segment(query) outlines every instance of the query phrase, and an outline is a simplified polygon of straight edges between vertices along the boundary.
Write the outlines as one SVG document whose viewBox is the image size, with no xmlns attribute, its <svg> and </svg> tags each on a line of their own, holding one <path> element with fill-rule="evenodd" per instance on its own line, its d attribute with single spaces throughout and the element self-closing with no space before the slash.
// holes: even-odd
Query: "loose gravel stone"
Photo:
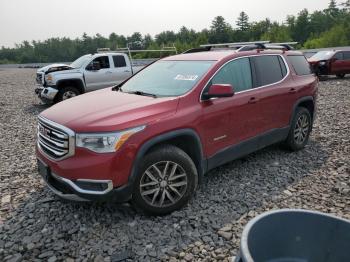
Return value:
<svg viewBox="0 0 350 262">
<path fill-rule="evenodd" d="M 47 260 L 55 258 L 59 261 L 113 261 L 119 258 L 129 261 L 152 261 L 156 260 L 173 261 L 188 259 L 206 261 L 222 260 L 229 261 L 237 254 L 243 228 L 250 219 L 265 211 L 281 208 L 304 208 L 333 214 L 350 220 L 350 77 L 340 80 L 333 78 L 320 83 L 317 117 L 309 143 L 305 149 L 298 152 L 290 153 L 277 145 L 266 148 L 241 159 L 229 163 L 212 171 L 204 177 L 203 182 L 194 197 L 186 207 L 169 215 L 161 217 L 150 217 L 137 213 L 128 205 L 118 205 L 114 203 L 68 203 L 61 201 L 48 190 L 37 173 L 35 147 L 37 115 L 48 106 L 41 104 L 34 94 L 35 70 L 25 69 L 0 70 L 0 199 L 0 261 L 28 261 Z M 217 232 L 228 233 L 227 238 L 220 236 Z"/>
</svg>

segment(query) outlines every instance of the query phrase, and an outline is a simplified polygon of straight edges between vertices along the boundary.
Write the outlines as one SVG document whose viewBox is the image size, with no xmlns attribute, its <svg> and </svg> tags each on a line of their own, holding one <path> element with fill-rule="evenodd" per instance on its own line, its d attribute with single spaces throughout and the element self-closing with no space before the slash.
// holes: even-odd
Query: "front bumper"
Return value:
<svg viewBox="0 0 350 262">
<path fill-rule="evenodd" d="M 59 90 L 53 87 L 46 87 L 40 86 L 35 89 L 35 92 L 38 96 L 43 102 L 48 103 L 53 102 Z"/>
<path fill-rule="evenodd" d="M 38 170 L 40 174 L 50 190 L 55 194 L 61 198 L 66 200 L 83 202 L 86 201 L 103 201 L 112 200 L 118 202 L 125 202 L 130 200 L 132 192 L 131 186 L 127 185 L 116 188 L 113 188 L 113 182 L 110 180 L 103 180 L 83 179 L 71 180 L 60 176 L 52 172 L 51 171 L 50 167 L 45 164 L 42 160 L 38 159 Z"/>
</svg>

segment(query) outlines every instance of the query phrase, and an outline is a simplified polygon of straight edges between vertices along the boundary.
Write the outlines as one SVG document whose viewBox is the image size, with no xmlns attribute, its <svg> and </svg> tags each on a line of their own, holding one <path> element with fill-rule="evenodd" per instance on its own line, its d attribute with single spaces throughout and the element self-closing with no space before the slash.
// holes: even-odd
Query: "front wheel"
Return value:
<svg viewBox="0 0 350 262">
<path fill-rule="evenodd" d="M 196 189 L 198 181 L 198 175 L 197 170 L 192 160 L 184 151 L 177 147 L 170 145 L 166 145 L 157 148 L 145 156 L 139 169 L 139 173 L 136 179 L 133 194 L 133 202 L 137 208 L 141 209 L 148 214 L 159 215 L 165 215 L 183 207 L 189 200 Z"/>
<path fill-rule="evenodd" d="M 336 76 L 341 79 L 345 77 L 345 74 L 337 74 Z"/>
<path fill-rule="evenodd" d="M 294 118 L 293 118 L 288 137 L 287 138 L 285 142 L 286 145 L 290 150 L 295 151 L 302 150 L 300 149 L 304 148 L 308 141 L 312 128 L 312 119 L 309 110 L 303 107 L 298 107 L 296 110 Z"/>
<path fill-rule="evenodd" d="M 78 89 L 74 87 L 65 87 L 60 89 L 55 100 L 55 102 L 60 102 L 71 98 L 79 95 L 80 93 Z"/>
</svg>

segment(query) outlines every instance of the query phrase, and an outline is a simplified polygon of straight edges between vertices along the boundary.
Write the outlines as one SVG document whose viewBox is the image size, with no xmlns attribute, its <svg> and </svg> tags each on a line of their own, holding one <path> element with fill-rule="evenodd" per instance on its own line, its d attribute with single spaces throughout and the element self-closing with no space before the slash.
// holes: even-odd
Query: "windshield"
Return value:
<svg viewBox="0 0 350 262">
<path fill-rule="evenodd" d="M 334 52 L 332 51 L 321 51 L 317 53 L 311 57 L 311 59 L 316 60 L 327 60 L 331 58 L 334 54 Z"/>
<path fill-rule="evenodd" d="M 76 60 L 69 65 L 74 68 L 79 68 L 81 67 L 87 62 L 91 59 L 91 55 L 85 55 L 81 57 Z"/>
<path fill-rule="evenodd" d="M 208 70 L 214 62 L 212 61 L 159 61 L 146 68 L 126 82 L 122 87 L 122 92 L 140 92 L 157 95 L 157 97 L 168 96 L 179 96 L 184 94 L 193 88 L 194 86 Z"/>
</svg>

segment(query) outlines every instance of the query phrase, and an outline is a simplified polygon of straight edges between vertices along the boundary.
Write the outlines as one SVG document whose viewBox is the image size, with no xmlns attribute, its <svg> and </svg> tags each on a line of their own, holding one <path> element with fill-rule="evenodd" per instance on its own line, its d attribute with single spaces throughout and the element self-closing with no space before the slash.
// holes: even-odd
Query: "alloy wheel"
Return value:
<svg viewBox="0 0 350 262">
<path fill-rule="evenodd" d="M 65 100 L 76 96 L 76 93 L 72 91 L 66 91 L 62 96 L 62 100 Z"/>
<path fill-rule="evenodd" d="M 294 131 L 294 139 L 297 144 L 303 144 L 305 141 L 307 137 L 309 129 L 309 125 L 310 125 L 307 115 L 303 114 L 301 115 L 300 115 L 296 123 Z"/>
<path fill-rule="evenodd" d="M 184 195 L 188 186 L 187 175 L 183 168 L 178 164 L 171 161 L 162 161 L 154 164 L 147 168 L 147 169 L 143 174 L 140 181 L 140 192 L 143 199 L 150 205 L 156 207 L 165 207 L 173 205 L 179 201 Z"/>
</svg>

